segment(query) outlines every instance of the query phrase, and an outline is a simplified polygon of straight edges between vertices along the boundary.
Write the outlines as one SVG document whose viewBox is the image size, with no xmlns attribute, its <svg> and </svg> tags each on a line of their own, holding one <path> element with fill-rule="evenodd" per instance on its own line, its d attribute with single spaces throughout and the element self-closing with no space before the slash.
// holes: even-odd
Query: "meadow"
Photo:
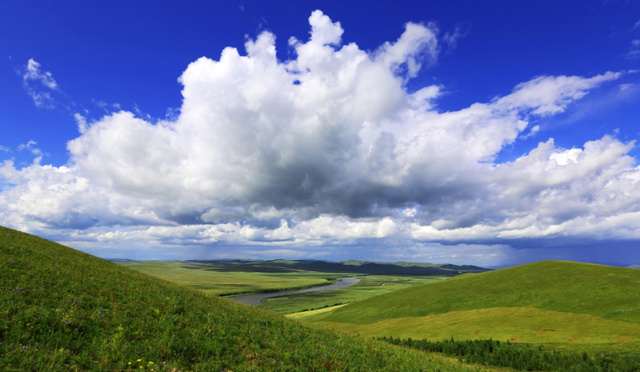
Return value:
<svg viewBox="0 0 640 372">
<path fill-rule="evenodd" d="M 478 274 L 463 275 L 431 284 L 412 287 L 321 312 L 302 314 L 298 319 L 319 324 L 329 328 L 370 337 L 391 336 L 405 338 L 439 340 L 453 337 L 459 340 L 471 340 L 490 339 L 551 346 L 557 349 L 591 351 L 631 352 L 640 348 L 640 270 L 567 262 L 547 261 Z"/>
<path fill-rule="evenodd" d="M 366 276 L 356 285 L 340 290 L 280 296 L 263 300 L 260 308 L 271 310 L 308 324 L 366 339 L 383 337 L 388 342 L 406 347 L 445 353 L 462 361 L 525 370 L 635 371 L 640 362 L 640 316 L 639 270 L 566 262 L 547 261 L 489 272 L 474 269 L 469 273 L 449 271 L 447 276 L 385 275 Z M 326 263 L 286 262 L 310 274 L 320 272 L 319 267 L 334 273 L 345 267 L 362 271 L 362 263 L 355 262 L 332 268 Z M 231 271 L 235 264 L 223 263 L 213 270 Z M 265 271 L 260 265 L 271 266 L 274 262 L 264 262 L 258 265 L 251 264 L 250 270 Z M 412 267 L 411 263 L 399 263 L 397 267 Z M 234 272 L 239 275 L 251 275 L 252 271 Z M 393 268 L 394 264 L 384 264 L 377 267 Z"/>
<path fill-rule="evenodd" d="M 374 279 L 365 281 L 359 287 L 359 295 L 335 300 L 341 303 L 352 302 L 349 298 L 360 299 L 371 296 L 362 295 L 369 292 L 373 295 L 389 292 L 386 288 L 373 289 L 380 284 L 388 285 L 417 284 L 429 282 L 433 278 L 449 277 L 463 273 L 483 272 L 487 270 L 475 266 L 441 265 L 414 263 L 386 263 L 357 261 L 353 260 L 342 262 L 277 260 L 263 261 L 237 260 L 215 261 L 125 261 L 116 262 L 123 266 L 185 286 L 220 296 L 279 291 L 299 289 L 331 284 L 340 277 L 369 275 L 388 276 L 381 282 Z M 313 309 L 327 305 L 310 305 Z M 424 277 L 422 281 L 417 277 Z M 401 286 L 394 289 L 406 287 Z"/>
<path fill-rule="evenodd" d="M 305 288 L 330 284 L 334 282 L 337 278 L 356 274 L 350 273 L 339 274 L 293 269 L 289 270 L 276 268 L 259 263 L 244 262 L 240 264 L 236 262 L 176 261 L 119 261 L 118 264 L 183 286 L 203 291 L 210 294 L 222 296 L 235 294 L 256 293 Z"/>
<path fill-rule="evenodd" d="M 42 370 L 163 370 L 180 371 L 327 370 L 464 371 L 498 370 L 502 367 L 524 370 L 638 371 L 640 360 L 640 270 L 565 262 L 548 261 L 488 272 L 468 268 L 474 273 L 455 276 L 461 267 L 436 268 L 454 277 L 398 275 L 403 270 L 420 271 L 416 265 L 274 261 L 112 263 L 31 235 L 0 227 L 0 371 Z M 369 276 L 353 287 L 327 292 L 318 292 L 270 299 L 261 306 L 272 311 L 237 304 L 213 294 L 247 290 L 221 278 L 260 282 L 251 290 L 258 291 L 313 285 L 345 276 L 344 267 L 352 269 L 351 275 L 362 274 L 363 266 L 395 275 Z M 172 282 L 131 269 L 142 269 L 171 278 Z M 423 269 L 433 272 L 434 266 L 422 265 Z M 289 320 L 276 312 L 288 313 Z"/>
<path fill-rule="evenodd" d="M 322 370 L 464 371 L 494 370 L 483 367 L 463 364 L 455 358 L 400 348 L 384 342 L 352 337 L 301 324 L 271 312 L 245 306 L 196 290 L 165 281 L 28 234 L 0 227 L 0 371 L 43 370 L 111 370 L 124 371 L 141 370 L 191 371 Z"/>
<path fill-rule="evenodd" d="M 356 302 L 372 297 L 417 285 L 430 283 L 446 279 L 444 277 L 416 276 L 399 276 L 381 275 L 364 277 L 356 284 L 347 288 L 329 291 L 307 293 L 292 295 L 274 297 L 265 299 L 259 307 L 263 309 L 274 311 L 281 314 L 292 314 Z"/>
</svg>

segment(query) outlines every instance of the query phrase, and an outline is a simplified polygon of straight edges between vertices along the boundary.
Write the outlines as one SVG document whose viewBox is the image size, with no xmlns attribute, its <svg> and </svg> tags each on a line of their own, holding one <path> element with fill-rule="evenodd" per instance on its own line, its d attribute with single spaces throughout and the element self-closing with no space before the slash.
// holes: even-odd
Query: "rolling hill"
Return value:
<svg viewBox="0 0 640 372">
<path fill-rule="evenodd" d="M 271 313 L 237 304 L 149 276 L 55 243 L 0 226 L 0 370 L 131 370 L 135 369 L 184 371 L 189 370 L 354 370 L 371 369 L 460 371 L 477 370 L 439 356 L 406 350 L 379 342 L 354 338 L 308 327 Z"/>
<path fill-rule="evenodd" d="M 369 336 L 388 336 L 439 339 L 454 337 L 458 339 L 508 339 L 525 342 L 594 345 L 629 348 L 640 344 L 640 270 L 570 262 L 546 261 L 477 274 L 466 274 L 443 281 L 409 288 L 368 299 L 332 310 L 298 318 L 308 322 L 318 322 L 335 329 L 354 332 Z"/>
</svg>

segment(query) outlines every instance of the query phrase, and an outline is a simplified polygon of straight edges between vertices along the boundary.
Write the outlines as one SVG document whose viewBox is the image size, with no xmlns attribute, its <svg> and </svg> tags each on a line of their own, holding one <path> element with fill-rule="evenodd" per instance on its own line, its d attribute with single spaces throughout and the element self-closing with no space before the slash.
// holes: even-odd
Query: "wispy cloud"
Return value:
<svg viewBox="0 0 640 372">
<path fill-rule="evenodd" d="M 633 40 L 632 40 L 630 49 L 626 56 L 630 59 L 640 59 L 640 39 L 635 39 Z"/>
<path fill-rule="evenodd" d="M 23 78 L 25 82 L 30 81 L 40 82 L 44 86 L 50 89 L 55 90 L 59 88 L 51 73 L 50 72 L 42 71 L 40 69 L 40 64 L 33 59 L 29 59 L 29 60 L 24 73 Z"/>
<path fill-rule="evenodd" d="M 42 71 L 40 63 L 30 58 L 22 73 L 23 83 L 26 90 L 33 100 L 36 106 L 42 108 L 53 108 L 55 105 L 55 101 L 52 96 L 51 92 L 59 91 L 58 85 L 50 72 Z"/>
<path fill-rule="evenodd" d="M 36 148 L 37 142 L 33 140 L 29 140 L 26 144 L 20 144 L 18 147 L 18 151 L 28 151 L 33 155 L 35 156 L 34 164 L 39 164 L 43 156 L 43 154 L 42 150 L 37 147 Z"/>
<path fill-rule="evenodd" d="M 443 36 L 442 40 L 446 47 L 447 52 L 452 52 L 457 46 L 458 40 L 467 36 L 469 32 L 469 27 L 465 25 L 456 25 L 454 31 L 446 32 Z"/>
</svg>

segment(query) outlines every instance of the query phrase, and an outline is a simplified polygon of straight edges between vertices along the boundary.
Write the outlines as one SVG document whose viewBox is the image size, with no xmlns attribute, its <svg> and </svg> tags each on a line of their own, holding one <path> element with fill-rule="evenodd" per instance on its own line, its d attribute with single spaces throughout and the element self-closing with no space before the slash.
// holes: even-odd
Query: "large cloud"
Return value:
<svg viewBox="0 0 640 372">
<path fill-rule="evenodd" d="M 581 235 L 603 238 L 618 234 L 626 238 L 640 238 L 640 195 L 639 190 L 640 172 L 629 152 L 633 145 L 607 136 L 572 149 L 557 148 L 551 138 L 513 162 L 497 164 L 494 159 L 505 146 L 538 130 L 530 124 L 531 119 L 560 113 L 592 89 L 620 77 L 620 73 L 608 72 L 591 77 L 567 76 L 541 76 L 517 85 L 510 94 L 452 112 L 440 112 L 434 106 L 442 88 L 436 85 L 409 92 L 405 84 L 424 67 L 437 62 L 439 47 L 434 26 L 410 23 L 396 42 L 384 44 L 372 52 L 364 52 L 354 43 L 342 45 L 342 27 L 317 10 L 310 16 L 311 38 L 305 42 L 292 38 L 288 41 L 297 58 L 285 62 L 276 59 L 275 36 L 267 31 L 246 42 L 244 55 L 234 48 L 225 48 L 217 61 L 204 57 L 190 64 L 179 79 L 183 87 L 183 102 L 178 119 L 151 123 L 123 110 L 88 124 L 78 115 L 81 136 L 69 142 L 70 164 L 58 168 L 37 163 L 18 170 L 11 161 L 5 161 L 0 170 L 4 184 L 0 194 L 0 223 L 32 231 L 66 228 L 70 233 L 56 232 L 63 241 L 148 241 L 151 246 L 170 246 L 219 244 L 296 246 L 332 244 L 348 244 L 369 239 L 415 245 L 430 241 L 471 244 L 474 240 L 495 242 L 504 239 Z"/>
</svg>

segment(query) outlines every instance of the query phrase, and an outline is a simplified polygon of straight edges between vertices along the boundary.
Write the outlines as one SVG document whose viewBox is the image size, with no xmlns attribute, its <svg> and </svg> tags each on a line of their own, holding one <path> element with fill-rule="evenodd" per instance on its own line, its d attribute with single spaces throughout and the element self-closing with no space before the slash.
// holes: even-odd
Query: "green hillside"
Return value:
<svg viewBox="0 0 640 372">
<path fill-rule="evenodd" d="M 445 281 L 414 287 L 361 301 L 325 314 L 326 320 L 339 321 L 363 324 L 392 318 L 424 316 L 456 311 L 504 307 L 530 307 L 540 309 L 591 315 L 608 319 L 640 323 L 640 270 L 570 262 L 545 261 L 478 274 L 470 274 L 458 276 Z"/>
<path fill-rule="evenodd" d="M 383 343 L 353 338 L 307 327 L 276 315 L 172 284 L 31 235 L 0 227 L 0 371 L 21 370 L 206 370 L 357 370 L 370 369 L 459 371 L 471 368 L 438 356 L 401 349 Z"/>
<path fill-rule="evenodd" d="M 460 339 L 512 339 L 516 341 L 540 343 L 566 343 L 599 344 L 632 343 L 626 346 L 640 342 L 640 270 L 569 262 L 546 261 L 478 274 L 469 274 L 430 284 L 413 287 L 368 299 L 328 311 L 299 318 L 311 322 L 320 322 L 333 328 L 369 336 L 386 336 L 441 339 L 453 336 Z"/>
</svg>

